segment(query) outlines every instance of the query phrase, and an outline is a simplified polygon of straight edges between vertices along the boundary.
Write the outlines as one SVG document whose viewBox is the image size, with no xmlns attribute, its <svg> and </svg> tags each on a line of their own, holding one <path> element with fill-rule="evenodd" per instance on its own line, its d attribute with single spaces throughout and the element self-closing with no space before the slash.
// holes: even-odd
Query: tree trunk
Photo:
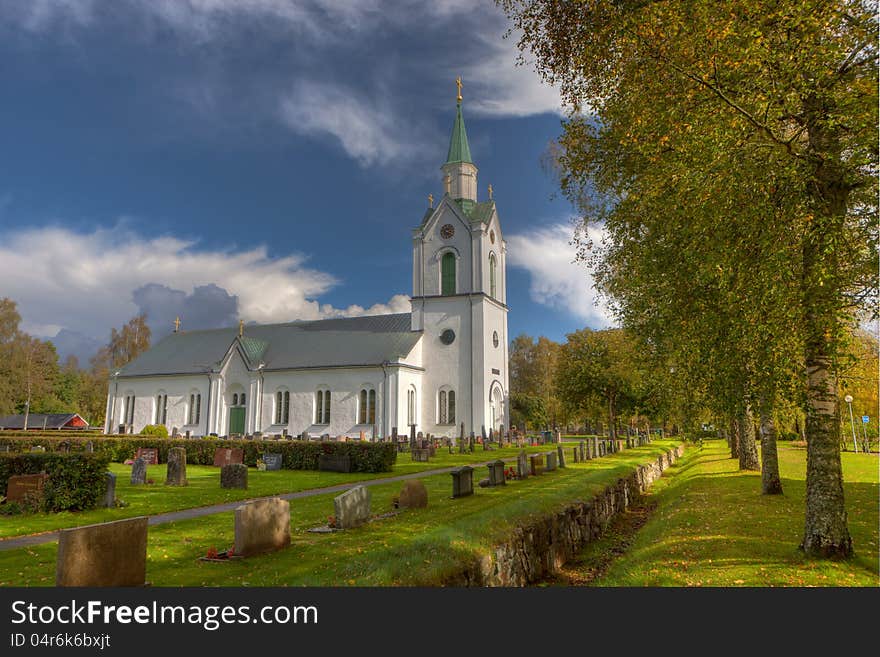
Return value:
<svg viewBox="0 0 880 657">
<path fill-rule="evenodd" d="M 766 410 L 762 408 L 761 417 L 761 426 L 760 431 L 762 447 L 761 454 L 762 462 L 761 466 L 762 476 L 762 493 L 766 495 L 782 494 L 783 492 L 778 468 L 777 433 L 772 415 Z"/>
<path fill-rule="evenodd" d="M 756 471 L 761 470 L 757 450 L 755 438 L 753 415 L 750 407 L 747 404 L 740 416 L 738 423 L 740 431 L 738 444 L 739 464 L 739 470 Z"/>
<path fill-rule="evenodd" d="M 616 420 L 614 408 L 614 397 L 609 394 L 608 401 L 609 427 L 609 435 L 610 439 L 615 440 L 617 439 L 617 435 Z"/>
<path fill-rule="evenodd" d="M 735 459 L 739 459 L 739 447 L 738 449 L 740 431 L 738 421 L 735 419 L 731 421 L 728 440 L 730 449 L 730 458 Z"/>
</svg>

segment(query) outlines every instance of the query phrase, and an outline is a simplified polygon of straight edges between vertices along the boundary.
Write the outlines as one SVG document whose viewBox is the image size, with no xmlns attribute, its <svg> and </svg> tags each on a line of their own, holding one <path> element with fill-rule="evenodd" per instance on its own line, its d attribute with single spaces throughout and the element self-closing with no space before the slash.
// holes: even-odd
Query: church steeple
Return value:
<svg viewBox="0 0 880 657">
<path fill-rule="evenodd" d="M 449 176 L 450 182 L 449 195 L 454 199 L 467 199 L 476 202 L 476 179 L 477 169 L 472 160 L 463 117 L 462 113 L 461 78 L 457 77 L 456 82 L 458 89 L 456 115 L 452 130 L 446 163 L 441 167 L 445 177 Z"/>
</svg>

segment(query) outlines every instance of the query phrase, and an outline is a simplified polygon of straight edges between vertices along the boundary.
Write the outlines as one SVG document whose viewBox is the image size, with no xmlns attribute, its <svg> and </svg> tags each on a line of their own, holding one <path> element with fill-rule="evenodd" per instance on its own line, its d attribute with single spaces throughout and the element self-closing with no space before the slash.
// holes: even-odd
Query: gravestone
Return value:
<svg viewBox="0 0 880 657">
<path fill-rule="evenodd" d="M 415 462 L 429 462 L 430 454 L 430 450 L 427 448 L 413 448 L 411 451 L 411 460 Z"/>
<path fill-rule="evenodd" d="M 579 463 L 580 461 L 580 457 L 578 447 L 573 447 L 573 462 L 575 463 Z"/>
<path fill-rule="evenodd" d="M 287 547 L 290 543 L 290 505 L 288 501 L 275 497 L 249 502 L 236 508 L 234 514 L 234 553 L 239 556 L 246 557 L 273 551 Z"/>
<path fill-rule="evenodd" d="M 172 428 L 172 432 L 171 437 L 174 438 L 179 438 L 179 428 L 175 426 Z"/>
<path fill-rule="evenodd" d="M 493 487 L 495 486 L 506 485 L 506 480 L 504 472 L 504 463 L 501 459 L 487 463 L 489 474 L 489 486 Z"/>
<path fill-rule="evenodd" d="M 341 455 L 319 454 L 318 469 L 322 471 L 327 471 L 349 473 L 352 471 L 351 457 L 347 454 Z"/>
<path fill-rule="evenodd" d="M 240 464 L 230 464 L 221 466 L 220 481 L 221 488 L 232 489 L 247 489 L 248 485 L 248 469 L 246 465 Z"/>
<path fill-rule="evenodd" d="M 56 587 L 128 587 L 145 585 L 148 517 L 137 517 L 117 521 L 61 530 L 59 534 L 56 568 Z"/>
<path fill-rule="evenodd" d="M 102 501 L 102 506 L 106 508 L 114 508 L 116 505 L 116 496 L 115 492 L 116 488 L 116 475 L 111 472 L 105 472 L 106 486 L 104 497 Z"/>
<path fill-rule="evenodd" d="M 144 458 L 148 465 L 158 465 L 159 462 L 158 457 L 158 448 L 138 448 L 134 459 Z"/>
<path fill-rule="evenodd" d="M 560 442 L 557 447 L 558 463 L 558 467 L 562 468 L 566 468 L 566 463 L 565 459 L 564 448 Z"/>
<path fill-rule="evenodd" d="M 221 467 L 225 465 L 238 464 L 243 464 L 243 450 L 240 448 L 216 448 L 214 456 L 213 465 L 216 467 Z"/>
<path fill-rule="evenodd" d="M 133 461 L 130 482 L 131 485 L 142 485 L 146 484 L 147 472 L 147 462 L 142 456 Z"/>
<path fill-rule="evenodd" d="M 545 454 L 546 464 L 546 471 L 548 472 L 556 470 L 558 466 L 557 457 L 557 451 L 550 451 Z"/>
<path fill-rule="evenodd" d="M 579 456 L 579 460 L 582 462 L 589 459 L 589 454 L 585 450 L 585 441 L 580 441 L 578 446 Z"/>
<path fill-rule="evenodd" d="M 519 452 L 517 459 L 517 474 L 519 479 L 526 479 L 529 475 L 529 471 L 526 451 L 523 450 Z"/>
<path fill-rule="evenodd" d="M 472 495 L 474 491 L 473 488 L 473 468 L 469 466 L 462 466 L 451 471 L 451 475 L 453 479 L 453 492 L 452 497 L 453 499 Z"/>
<path fill-rule="evenodd" d="M 459 441 L 459 453 L 465 453 L 466 448 L 465 431 L 465 426 L 463 421 L 460 425 L 460 433 L 458 443 Z"/>
<path fill-rule="evenodd" d="M 530 475 L 535 476 L 542 474 L 544 470 L 544 454 L 533 454 L 529 456 L 530 466 Z"/>
<path fill-rule="evenodd" d="M 408 480 L 403 486 L 398 497 L 398 503 L 400 508 L 423 508 L 428 506 L 428 495 L 426 487 L 421 480 Z"/>
<path fill-rule="evenodd" d="M 13 475 L 8 478 L 6 494 L 7 502 L 23 502 L 27 500 L 32 500 L 35 502 L 42 498 L 45 484 L 49 479 L 49 475 L 44 473 L 34 474 Z"/>
<path fill-rule="evenodd" d="M 348 490 L 334 498 L 335 519 L 337 528 L 346 529 L 353 528 L 363 524 L 370 519 L 370 492 L 365 486 L 359 485 Z"/>
<path fill-rule="evenodd" d="M 94 451 L 94 443 L 90 440 L 86 442 L 85 447 L 85 451 L 88 453 L 93 453 Z"/>
<path fill-rule="evenodd" d="M 166 478 L 165 485 L 170 486 L 188 486 L 186 474 L 186 450 L 181 447 L 170 448 L 167 457 Z"/>
<path fill-rule="evenodd" d="M 599 458 L 600 454 L 599 453 L 599 440 L 597 436 L 593 436 L 591 440 L 592 444 L 592 448 L 591 455 L 592 458 Z"/>
<path fill-rule="evenodd" d="M 410 429 L 409 446 L 411 450 L 415 447 L 416 435 L 416 428 L 415 424 L 410 425 Z"/>
<path fill-rule="evenodd" d="M 475 449 L 475 436 L 474 432 L 470 432 L 469 445 L 469 453 L 473 453 Z"/>
<path fill-rule="evenodd" d="M 282 467 L 283 458 L 281 453 L 263 453 L 262 458 L 266 471 L 276 471 L 281 469 Z"/>
</svg>

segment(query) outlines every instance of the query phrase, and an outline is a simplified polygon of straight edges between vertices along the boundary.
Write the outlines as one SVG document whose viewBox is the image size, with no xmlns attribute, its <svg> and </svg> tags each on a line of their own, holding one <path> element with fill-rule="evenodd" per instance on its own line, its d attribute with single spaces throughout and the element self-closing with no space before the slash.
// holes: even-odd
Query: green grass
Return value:
<svg viewBox="0 0 880 657">
<path fill-rule="evenodd" d="M 155 480 L 153 485 L 131 486 L 130 481 L 131 466 L 113 463 L 108 468 L 117 475 L 117 498 L 125 502 L 126 506 L 113 509 L 95 509 L 91 511 L 30 514 L 0 517 L 0 538 L 47 532 L 59 529 L 144 515 L 149 515 L 246 499 L 331 486 L 356 481 L 367 480 L 516 456 L 520 449 L 508 448 L 487 452 L 478 446 L 473 454 L 450 454 L 444 449 L 438 449 L 435 457 L 428 463 L 411 461 L 409 453 L 400 453 L 392 473 L 356 473 L 346 474 L 329 472 L 284 470 L 267 472 L 249 468 L 248 490 L 221 489 L 219 485 L 219 467 L 187 465 L 188 487 L 164 487 L 166 465 L 148 466 L 147 478 Z M 549 447 L 526 447 L 526 452 L 547 451 Z"/>
<path fill-rule="evenodd" d="M 805 503 L 805 450 L 780 443 L 779 453 L 784 496 L 763 496 L 760 492 L 760 473 L 741 473 L 722 441 L 706 441 L 702 450 L 693 447 L 652 489 L 651 498 L 658 505 L 649 521 L 639 530 L 625 553 L 614 560 L 604 574 L 591 582 L 597 586 L 878 586 L 878 455 L 842 453 L 848 523 L 857 555 L 848 561 L 825 561 L 808 559 L 797 549 L 803 534 Z M 606 557 L 614 536 L 588 545 L 578 561 L 583 574 Z"/>
<path fill-rule="evenodd" d="M 578 499 L 588 499 L 638 465 L 654 459 L 676 443 L 672 441 L 658 441 L 652 444 L 581 464 L 570 464 L 566 469 L 491 489 L 478 488 L 472 497 L 451 500 L 451 477 L 447 474 L 423 478 L 429 493 L 429 508 L 408 510 L 390 518 L 380 519 L 358 529 L 329 534 L 312 534 L 305 530 L 323 524 L 333 512 L 332 493 L 291 502 L 291 547 L 273 554 L 225 563 L 198 562 L 211 545 L 223 550 L 233 543 L 233 514 L 229 512 L 152 527 L 149 531 L 147 578 L 154 586 L 377 585 L 434 585 L 443 583 L 466 562 L 481 558 L 490 545 L 533 515 L 545 513 Z M 53 586 L 57 543 L 0 552 L 0 585 Z M 388 511 L 401 486 L 399 482 L 371 487 L 372 511 L 377 514 Z M 475 483 L 487 474 L 483 467 L 475 472 Z"/>
</svg>

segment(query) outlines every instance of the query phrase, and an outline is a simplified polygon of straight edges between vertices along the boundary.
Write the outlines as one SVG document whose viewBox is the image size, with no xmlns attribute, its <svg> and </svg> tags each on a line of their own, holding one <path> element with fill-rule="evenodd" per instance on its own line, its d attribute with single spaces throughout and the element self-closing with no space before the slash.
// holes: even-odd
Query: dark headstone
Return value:
<svg viewBox="0 0 880 657">
<path fill-rule="evenodd" d="M 320 454 L 318 461 L 318 469 L 322 471 L 327 471 L 349 473 L 352 471 L 352 467 L 351 460 L 349 455 L 338 455 Z"/>
<path fill-rule="evenodd" d="M 474 432 L 470 432 L 469 448 L 469 452 L 473 453 L 475 449 L 475 436 Z"/>
<path fill-rule="evenodd" d="M 159 462 L 158 457 L 158 449 L 154 448 L 138 448 L 134 459 L 144 458 L 148 465 L 158 465 Z"/>
<path fill-rule="evenodd" d="M 114 508 L 116 505 L 116 475 L 111 472 L 105 472 L 106 484 L 105 494 L 101 505 L 106 508 Z"/>
<path fill-rule="evenodd" d="M 544 454 L 533 454 L 529 456 L 530 466 L 530 475 L 535 476 L 542 474 L 544 471 Z"/>
<path fill-rule="evenodd" d="M 578 447 L 574 446 L 576 447 L 571 448 L 573 449 L 573 463 L 577 463 L 581 462 Z"/>
<path fill-rule="evenodd" d="M 399 495 L 399 504 L 400 508 L 423 508 L 428 506 L 428 496 L 427 489 L 421 480 L 410 480 L 404 483 Z"/>
<path fill-rule="evenodd" d="M 216 448 L 214 456 L 213 465 L 216 467 L 221 467 L 225 465 L 236 464 L 243 464 L 243 450 L 240 448 Z"/>
<path fill-rule="evenodd" d="M 41 473 L 39 474 L 33 474 L 13 475 L 8 478 L 6 494 L 7 502 L 19 502 L 31 501 L 35 503 L 42 499 L 44 487 L 49 478 L 48 474 Z"/>
<path fill-rule="evenodd" d="M 248 479 L 248 469 L 246 465 L 240 464 L 230 464 L 221 466 L 221 475 L 220 480 L 221 488 L 234 489 L 247 489 Z"/>
<path fill-rule="evenodd" d="M 489 486 L 495 486 L 506 485 L 506 480 L 504 472 L 504 463 L 501 459 L 487 463 L 489 474 Z"/>
<path fill-rule="evenodd" d="M 411 460 L 415 462 L 429 462 L 430 454 L 430 450 L 427 448 L 413 448 L 411 451 Z"/>
<path fill-rule="evenodd" d="M 281 469 L 282 467 L 283 458 L 281 453 L 263 453 L 262 458 L 266 471 L 276 471 Z"/>
<path fill-rule="evenodd" d="M 466 449 L 465 428 L 464 421 L 460 424 L 459 447 L 459 453 L 464 453 Z"/>
<path fill-rule="evenodd" d="M 469 466 L 462 466 L 451 471 L 451 475 L 453 479 L 453 491 L 452 498 L 456 498 L 468 496 L 473 494 L 473 468 Z"/>
<path fill-rule="evenodd" d="M 287 547 L 290 543 L 290 505 L 288 501 L 275 497 L 249 502 L 236 508 L 234 514 L 234 551 L 236 555 L 245 557 L 273 551 Z"/>
<path fill-rule="evenodd" d="M 146 565 L 147 530 L 148 520 L 145 516 L 69 529 L 62 529 L 59 534 L 56 568 L 56 587 L 124 587 L 141 586 L 145 585 Z"/>
<path fill-rule="evenodd" d="M 146 484 L 147 472 L 147 462 L 142 456 L 133 461 L 130 482 L 131 485 L 142 485 Z"/>
<path fill-rule="evenodd" d="M 165 485 L 172 486 L 185 486 L 188 484 L 186 474 L 186 450 L 181 447 L 169 448 L 167 459 L 166 478 Z"/>
<path fill-rule="evenodd" d="M 565 468 L 566 464 L 564 450 L 562 443 L 558 443 L 557 447 L 558 465 L 561 468 Z"/>
</svg>

